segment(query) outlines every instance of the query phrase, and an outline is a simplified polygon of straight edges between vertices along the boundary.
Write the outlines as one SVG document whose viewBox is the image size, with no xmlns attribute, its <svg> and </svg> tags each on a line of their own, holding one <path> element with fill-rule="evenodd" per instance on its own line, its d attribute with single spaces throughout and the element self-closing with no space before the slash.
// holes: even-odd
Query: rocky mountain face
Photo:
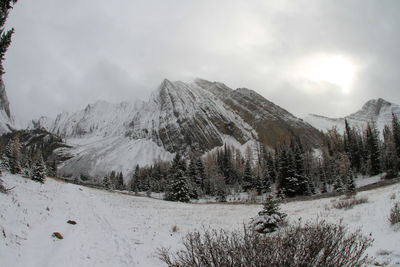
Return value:
<svg viewBox="0 0 400 267">
<path fill-rule="evenodd" d="M 361 131 L 363 130 L 368 122 L 373 122 L 376 126 L 379 132 L 383 132 L 382 131 L 385 125 L 391 125 L 392 118 L 392 114 L 394 114 L 398 117 L 400 117 L 400 105 L 389 102 L 383 99 L 379 98 L 379 99 L 370 100 L 364 104 L 362 108 L 356 112 L 347 116 L 343 118 L 330 118 L 313 114 L 311 114 L 302 119 L 316 128 L 325 131 L 333 128 L 335 125 L 340 133 L 344 131 L 345 126 L 345 118 L 349 123 L 350 125 L 355 127 Z"/>
<path fill-rule="evenodd" d="M 12 118 L 10 110 L 9 103 L 6 92 L 4 83 L 2 79 L 0 77 L 0 135 L 6 133 L 10 132 L 10 129 L 12 129 L 14 124 L 14 122 Z"/>
<path fill-rule="evenodd" d="M 73 177 L 79 175 L 91 177 L 115 170 L 127 173 L 137 164 L 144 165 L 153 163 L 156 159 L 169 160 L 177 150 L 183 153 L 193 152 L 201 154 L 228 143 L 238 146 L 254 145 L 258 141 L 273 148 L 277 144 L 298 136 L 308 146 L 318 146 L 321 137 L 319 131 L 251 90 L 242 88 L 234 90 L 221 83 L 198 79 L 189 83 L 164 80 L 159 87 L 146 102 L 112 104 L 104 102 L 89 105 L 83 110 L 70 114 L 62 113 L 54 121 L 44 117 L 32 123 L 35 128 L 43 128 L 66 139 L 75 148 L 70 151 L 72 158 L 59 167 L 60 175 Z"/>
</svg>

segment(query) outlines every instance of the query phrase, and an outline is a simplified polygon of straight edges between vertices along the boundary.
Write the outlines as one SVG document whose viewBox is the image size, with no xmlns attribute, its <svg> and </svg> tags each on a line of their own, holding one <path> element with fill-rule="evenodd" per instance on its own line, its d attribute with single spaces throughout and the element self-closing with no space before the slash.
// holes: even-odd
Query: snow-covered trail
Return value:
<svg viewBox="0 0 400 267">
<path fill-rule="evenodd" d="M 156 249 L 162 246 L 176 247 L 184 234 L 197 228 L 207 227 L 231 229 L 239 227 L 258 211 L 259 206 L 234 205 L 227 206 L 219 205 L 202 205 L 168 202 L 140 197 L 129 196 L 65 183 L 51 179 L 47 179 L 44 185 L 16 176 L 7 174 L 3 179 L 7 187 L 15 187 L 7 196 L 0 193 L 0 230 L 4 229 L 7 234 L 7 238 L 0 238 L 0 260 L 0 266 L 137 266 L 158 266 L 162 264 L 155 255 Z M 63 234 L 64 239 L 59 240 L 51 236 L 54 231 Z M 68 224 L 67 220 L 74 220 L 78 224 L 72 225 Z M 178 232 L 172 232 L 173 226 L 177 226 Z"/>
<path fill-rule="evenodd" d="M 238 229 L 261 209 L 261 205 L 186 204 L 132 196 L 84 187 L 49 179 L 43 185 L 15 175 L 4 174 L 3 180 L 7 188 L 16 186 L 8 195 L 0 194 L 0 267 L 19 266 L 123 266 L 164 266 L 155 255 L 156 249 L 162 246 L 170 247 L 174 250 L 180 246 L 181 239 L 187 232 L 204 227 L 221 228 L 228 230 Z M 369 255 L 376 257 L 376 262 L 388 266 L 400 266 L 400 231 L 388 223 L 389 212 L 394 203 L 400 201 L 400 183 L 395 185 L 359 193 L 356 197 L 368 197 L 368 203 L 358 205 L 348 210 L 339 210 L 332 207 L 337 198 L 330 198 L 310 201 L 292 202 L 282 205 L 282 210 L 287 213 L 290 221 L 297 221 L 300 217 L 304 221 L 317 218 L 335 222 L 343 218 L 343 222 L 353 229 L 361 228 L 364 234 L 371 234 L 375 241 L 368 251 Z M 51 236 L 53 232 L 60 232 L 65 239 L 59 240 Z M 67 224 L 68 219 L 76 221 L 76 225 Z M 175 232 L 171 229 L 175 226 L 179 229 Z M 1 233 L 4 228 L 6 238 Z"/>
</svg>

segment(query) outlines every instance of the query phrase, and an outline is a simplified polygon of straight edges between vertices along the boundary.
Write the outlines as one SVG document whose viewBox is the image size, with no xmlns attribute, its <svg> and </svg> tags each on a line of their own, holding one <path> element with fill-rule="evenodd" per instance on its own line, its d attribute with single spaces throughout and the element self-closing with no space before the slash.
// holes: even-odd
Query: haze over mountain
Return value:
<svg viewBox="0 0 400 267">
<path fill-rule="evenodd" d="M 363 105 L 361 109 L 343 118 L 331 118 L 314 114 L 310 114 L 303 118 L 303 119 L 314 127 L 320 130 L 325 131 L 332 129 L 335 125 L 340 133 L 343 133 L 345 126 L 345 120 L 347 120 L 351 126 L 355 127 L 361 131 L 364 129 L 368 122 L 373 122 L 376 126 L 379 132 L 381 133 L 385 125 L 391 125 L 392 118 L 392 114 L 394 114 L 398 117 L 400 117 L 400 105 L 387 101 L 381 98 L 370 100 Z"/>
<path fill-rule="evenodd" d="M 234 90 L 221 83 L 197 79 L 192 82 L 170 81 L 166 78 L 146 102 L 111 104 L 103 101 L 88 105 L 85 109 L 71 114 L 67 113 L 59 114 L 55 120 L 43 117 L 33 123 L 33 127 L 41 127 L 66 139 L 74 148 L 70 151 L 60 151 L 60 153 L 70 153 L 72 158 L 63 163 L 59 168 L 60 175 L 76 177 L 80 175 L 91 177 L 102 175 L 112 170 L 120 171 L 127 173 L 133 170 L 136 164 L 143 165 L 152 164 L 155 159 L 169 160 L 175 152 L 203 154 L 226 143 L 233 145 L 245 152 L 247 145 L 255 150 L 257 140 L 272 148 L 278 144 L 299 137 L 306 146 L 315 147 L 319 144 L 320 134 L 317 130 L 278 106 L 251 90 L 243 88 Z"/>
</svg>

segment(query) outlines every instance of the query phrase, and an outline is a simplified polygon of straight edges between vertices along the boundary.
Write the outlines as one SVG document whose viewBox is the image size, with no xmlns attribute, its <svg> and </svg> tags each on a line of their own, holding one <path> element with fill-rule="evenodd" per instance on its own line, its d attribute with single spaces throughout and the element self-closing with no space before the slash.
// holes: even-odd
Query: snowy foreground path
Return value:
<svg viewBox="0 0 400 267">
<path fill-rule="evenodd" d="M 7 188 L 16 186 L 8 195 L 0 194 L 0 266 L 163 266 L 154 253 L 161 246 L 168 246 L 174 249 L 178 248 L 182 237 L 189 231 L 204 227 L 221 228 L 228 230 L 239 228 L 261 209 L 261 205 L 183 204 L 133 196 L 93 189 L 48 179 L 44 185 L 13 175 L 6 174 L 2 178 Z M 368 203 L 359 205 L 349 210 L 340 210 L 332 208 L 335 198 L 289 203 L 282 206 L 282 210 L 289 214 L 289 218 L 294 221 L 320 218 L 335 222 L 341 218 L 352 229 L 361 228 L 365 234 L 371 234 L 375 241 L 372 248 L 368 249 L 368 254 L 376 258 L 375 262 L 389 266 L 400 266 L 400 230 L 390 226 L 387 220 L 390 209 L 396 201 L 400 201 L 400 184 L 361 193 L 357 197 L 368 197 Z M 65 239 L 59 240 L 52 236 L 52 232 L 60 232 Z M 68 219 L 76 221 L 76 225 L 67 224 Z M 171 231 L 174 226 L 178 228 L 177 232 Z M 3 228 L 6 238 L 2 235 Z"/>
</svg>

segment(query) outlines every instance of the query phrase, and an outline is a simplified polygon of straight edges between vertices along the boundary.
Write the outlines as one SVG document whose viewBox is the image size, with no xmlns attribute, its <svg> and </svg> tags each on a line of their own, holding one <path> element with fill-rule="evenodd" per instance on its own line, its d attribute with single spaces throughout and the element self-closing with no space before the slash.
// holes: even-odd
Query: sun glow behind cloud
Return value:
<svg viewBox="0 0 400 267">
<path fill-rule="evenodd" d="M 304 58 L 297 64 L 292 73 L 295 77 L 297 79 L 314 84 L 320 84 L 327 83 L 335 86 L 341 88 L 342 93 L 346 94 L 350 93 L 351 89 L 356 73 L 356 65 L 347 57 L 340 55 L 335 55 L 319 54 Z M 318 86 L 312 88 L 308 87 L 307 90 L 312 91 L 321 90 Z"/>
</svg>

